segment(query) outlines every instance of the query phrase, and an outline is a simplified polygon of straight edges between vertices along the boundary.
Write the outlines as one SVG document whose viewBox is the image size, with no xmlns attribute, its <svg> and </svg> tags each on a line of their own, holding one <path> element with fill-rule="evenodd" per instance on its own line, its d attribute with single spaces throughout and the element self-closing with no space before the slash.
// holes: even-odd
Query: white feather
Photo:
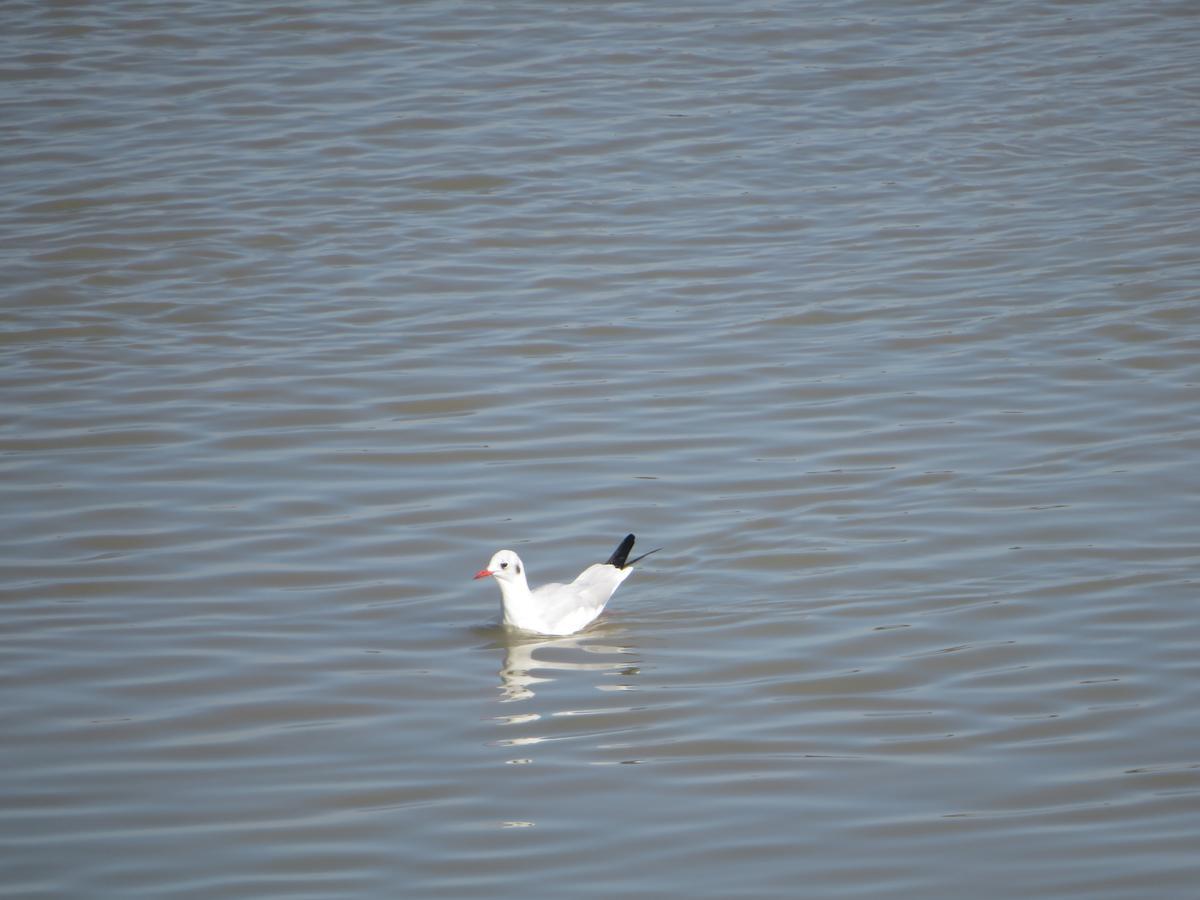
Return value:
<svg viewBox="0 0 1200 900">
<path fill-rule="evenodd" d="M 547 635 L 566 635 L 579 631 L 598 617 L 616 589 L 634 571 L 628 563 L 623 569 L 607 563 L 591 565 L 569 584 L 549 583 L 532 590 L 528 586 L 526 569 L 519 556 L 513 550 L 501 550 L 494 554 L 486 568 L 475 577 L 492 576 L 499 584 L 502 596 L 503 622 L 511 627 Z"/>
</svg>

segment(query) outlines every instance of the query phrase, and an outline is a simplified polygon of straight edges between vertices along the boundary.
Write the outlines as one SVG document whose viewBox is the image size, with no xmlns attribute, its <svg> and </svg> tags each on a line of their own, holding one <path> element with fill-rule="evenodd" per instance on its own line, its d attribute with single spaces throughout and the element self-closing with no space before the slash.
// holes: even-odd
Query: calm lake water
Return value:
<svg viewBox="0 0 1200 900">
<path fill-rule="evenodd" d="M 1200 5 L 1177 3 L 382 3 L 6 3 L 0 8 L 2 509 L 0 880 L 5 896 L 35 898 L 482 897 L 1184 898 L 1200 883 Z M 606 556 L 628 530 L 652 555 L 584 634 L 541 641 L 501 630 L 496 585 L 470 579 L 498 547 L 518 549 L 536 582 L 566 578 Z"/>
</svg>

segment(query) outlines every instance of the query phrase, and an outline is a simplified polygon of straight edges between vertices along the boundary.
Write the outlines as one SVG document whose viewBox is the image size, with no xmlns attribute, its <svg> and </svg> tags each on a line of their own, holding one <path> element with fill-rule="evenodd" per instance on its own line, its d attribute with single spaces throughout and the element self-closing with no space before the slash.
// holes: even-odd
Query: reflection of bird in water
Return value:
<svg viewBox="0 0 1200 900">
<path fill-rule="evenodd" d="M 605 563 L 589 566 L 570 584 L 549 583 L 532 590 L 528 587 L 526 568 L 513 550 L 501 550 L 495 553 L 487 566 L 476 574 L 474 578 L 494 577 L 502 590 L 503 624 L 538 634 L 567 635 L 577 632 L 598 617 L 616 589 L 632 572 L 632 566 L 656 549 L 633 559 L 628 558 L 635 541 L 634 534 L 628 534 Z"/>
<path fill-rule="evenodd" d="M 545 638 L 504 630 L 504 659 L 500 672 L 500 702 L 534 702 L 542 686 L 561 680 L 567 696 L 579 700 L 581 691 L 631 691 L 636 689 L 625 680 L 639 674 L 639 668 L 631 658 L 634 652 L 632 648 L 603 640 L 616 638 L 620 630 L 607 624 L 587 635 Z M 589 736 L 593 739 L 605 729 L 596 730 L 596 720 L 592 719 L 588 728 L 581 730 L 567 723 L 572 716 L 623 715 L 629 708 L 574 703 L 569 707 L 550 711 L 545 715 L 558 721 L 556 725 L 544 720 L 543 713 L 534 711 L 527 705 L 518 706 L 513 713 L 494 718 L 504 726 L 519 726 L 494 744 L 504 748 L 526 748 L 546 741 Z M 505 760 L 509 764 L 530 764 L 533 759 L 524 756 Z"/>
<path fill-rule="evenodd" d="M 506 631 L 504 643 L 505 655 L 500 671 L 502 703 L 533 698 L 536 693 L 534 685 L 554 681 L 559 673 L 574 672 L 590 672 L 608 675 L 636 675 L 639 669 L 629 663 L 630 647 L 595 642 L 604 634 L 596 634 L 588 638 L 573 636 L 541 638 Z M 610 658 L 601 660 L 565 659 L 561 651 L 574 655 L 603 655 Z M 621 689 L 619 685 L 595 684 L 597 690 Z M 549 655 L 534 656 L 541 651 L 550 651 Z"/>
</svg>

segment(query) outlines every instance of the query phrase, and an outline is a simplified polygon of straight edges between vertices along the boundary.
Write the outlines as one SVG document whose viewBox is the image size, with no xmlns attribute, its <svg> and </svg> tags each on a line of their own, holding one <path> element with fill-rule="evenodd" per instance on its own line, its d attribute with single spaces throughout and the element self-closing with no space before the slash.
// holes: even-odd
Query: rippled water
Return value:
<svg viewBox="0 0 1200 900">
<path fill-rule="evenodd" d="M 5 4 L 0 14 L 4 197 L 0 210 L 4 608 L 0 873 L 9 897 L 503 896 L 1181 897 L 1200 880 L 1200 623 L 1197 619 L 1200 247 L 1200 17 L 1193 3 L 804 4 L 242 4 L 186 1 L 170 4 Z M 501 631 L 496 586 L 469 578 L 499 546 L 519 549 L 537 581 L 560 579 L 607 555 L 626 530 L 665 550 L 647 560 L 585 634 L 542 641 Z"/>
</svg>

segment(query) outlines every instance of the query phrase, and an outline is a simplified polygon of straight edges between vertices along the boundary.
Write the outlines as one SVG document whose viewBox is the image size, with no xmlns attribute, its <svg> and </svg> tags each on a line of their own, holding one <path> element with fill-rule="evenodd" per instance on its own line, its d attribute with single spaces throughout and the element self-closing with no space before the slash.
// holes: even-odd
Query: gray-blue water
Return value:
<svg viewBox="0 0 1200 900">
<path fill-rule="evenodd" d="M 0 8 L 1 262 L 0 884 L 6 897 L 393 897 L 1188 897 L 1200 878 L 1200 513 L 1200 8 L 1193 3 L 385 3 L 265 5 L 184 0 L 171 3 L 6 3 Z M 536 582 L 562 579 L 605 557 L 628 530 L 657 547 L 589 631 L 546 641 L 502 632 L 495 585 L 470 578 L 500 546 L 518 549 Z"/>
</svg>

